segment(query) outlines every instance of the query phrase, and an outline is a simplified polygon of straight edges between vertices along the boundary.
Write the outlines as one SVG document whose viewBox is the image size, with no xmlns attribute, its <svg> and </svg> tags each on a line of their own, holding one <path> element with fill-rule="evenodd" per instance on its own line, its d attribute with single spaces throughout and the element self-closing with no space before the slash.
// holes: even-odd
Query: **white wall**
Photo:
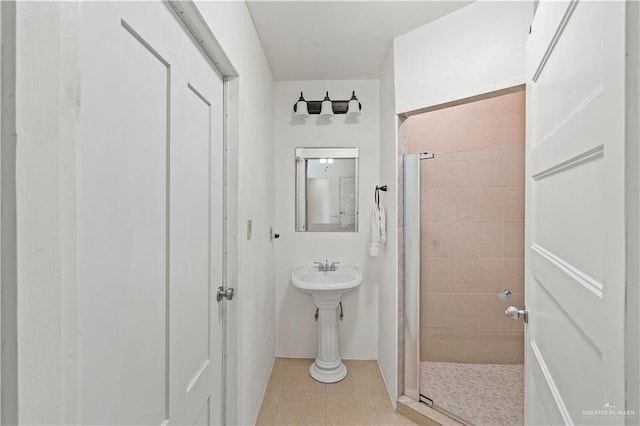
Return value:
<svg viewBox="0 0 640 426">
<path fill-rule="evenodd" d="M 324 260 L 358 264 L 363 272 L 363 284 L 357 289 L 343 295 L 344 321 L 338 324 L 340 355 L 346 359 L 376 359 L 378 346 L 378 274 L 379 258 L 371 258 L 368 253 L 369 230 L 374 188 L 378 183 L 379 113 L 378 80 L 342 80 L 338 81 L 317 81 L 275 82 L 276 185 L 268 193 L 276 199 L 277 229 L 281 236 L 277 243 L 276 294 L 276 356 L 289 357 L 315 357 L 317 353 L 317 329 L 314 320 L 315 306 L 310 295 L 295 288 L 290 282 L 290 275 L 294 265 Z M 359 231 L 355 233 L 295 232 L 295 147 L 358 147 L 360 151 L 359 164 Z M 333 116 L 330 121 L 325 121 L 314 115 L 304 120 L 294 118 L 292 108 L 302 90 L 306 100 L 321 100 L 327 90 L 332 99 L 348 99 L 354 89 L 363 106 L 363 114 L 356 123 L 342 115 Z"/>
<path fill-rule="evenodd" d="M 231 84 L 231 113 L 237 121 L 232 122 L 229 149 L 231 178 L 229 192 L 231 206 L 237 201 L 237 211 L 229 211 L 231 231 L 230 242 L 231 269 L 229 285 L 236 288 L 236 298 L 229 304 L 231 320 L 238 329 L 230 328 L 231 345 L 237 339 L 237 359 L 230 359 L 232 369 L 237 375 L 237 390 L 230 389 L 235 395 L 237 407 L 230 406 L 230 424 L 253 424 L 256 419 L 272 367 L 275 348 L 275 250 L 269 238 L 269 227 L 275 225 L 274 168 L 274 145 L 273 78 L 251 18 L 244 2 L 197 2 L 198 8 L 239 75 Z M 253 237 L 247 241 L 247 220 L 252 220 Z"/>
<path fill-rule="evenodd" d="M 378 359 L 391 399 L 395 405 L 398 396 L 397 381 L 398 322 L 398 237 L 397 204 L 398 200 L 397 153 L 397 117 L 395 113 L 395 97 L 393 48 L 391 48 L 385 61 L 380 78 L 380 158 L 379 169 L 380 181 L 388 185 L 388 191 L 383 197 L 387 215 L 387 244 L 380 253 L 379 290 L 379 324 Z"/>
<path fill-rule="evenodd" d="M 396 96 L 396 112 L 403 113 L 521 84 L 525 82 L 525 43 L 534 10 L 531 2 L 503 2 L 477 1 L 431 23 L 395 38 L 394 49 Z"/>
</svg>

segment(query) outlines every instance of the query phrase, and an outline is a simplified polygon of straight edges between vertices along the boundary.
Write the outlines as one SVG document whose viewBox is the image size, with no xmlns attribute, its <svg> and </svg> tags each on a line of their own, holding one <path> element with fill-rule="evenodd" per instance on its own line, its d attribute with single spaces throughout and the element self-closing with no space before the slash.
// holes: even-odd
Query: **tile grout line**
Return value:
<svg viewBox="0 0 640 426">
<path fill-rule="evenodd" d="M 324 422 L 325 426 L 329 425 L 328 424 L 328 391 L 326 383 L 325 385 L 325 417 Z"/>
<path fill-rule="evenodd" d="M 275 411 L 274 415 L 273 420 L 270 424 L 275 425 L 276 420 L 279 408 L 279 404 L 282 397 L 282 389 L 278 391 L 278 395 L 277 398 Z"/>
<path fill-rule="evenodd" d="M 373 393 L 371 392 L 370 391 L 370 396 L 373 400 L 374 408 L 376 416 L 378 426 L 382 425 L 381 424 L 380 416 L 378 410 L 378 406 L 376 402 L 376 399 Z"/>
<path fill-rule="evenodd" d="M 280 408 L 280 402 L 282 398 L 282 394 L 284 393 L 284 387 L 288 373 L 289 373 L 289 367 L 288 365 L 284 365 L 284 373 L 282 381 L 279 392 L 278 400 L 276 404 L 276 411 L 273 419 L 273 423 L 271 423 L 275 426 L 278 415 Z"/>
<path fill-rule="evenodd" d="M 328 424 L 328 386 L 325 382 L 324 386 L 324 390 L 325 406 L 325 415 L 324 422 L 325 426 L 329 425 Z"/>
</svg>

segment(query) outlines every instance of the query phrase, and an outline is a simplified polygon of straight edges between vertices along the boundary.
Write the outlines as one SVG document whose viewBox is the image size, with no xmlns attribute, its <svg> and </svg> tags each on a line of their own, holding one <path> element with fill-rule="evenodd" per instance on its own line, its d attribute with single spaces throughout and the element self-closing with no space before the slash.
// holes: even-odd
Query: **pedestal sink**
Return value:
<svg viewBox="0 0 640 426">
<path fill-rule="evenodd" d="M 357 265 L 342 265 L 333 270 L 326 271 L 319 270 L 317 266 L 297 266 L 292 273 L 291 280 L 294 286 L 311 294 L 318 309 L 318 356 L 310 368 L 310 374 L 315 380 L 325 383 L 332 383 L 342 380 L 347 374 L 347 368 L 340 360 L 338 348 L 336 310 L 340 302 L 342 294 L 355 288 L 362 283 L 362 275 Z"/>
</svg>

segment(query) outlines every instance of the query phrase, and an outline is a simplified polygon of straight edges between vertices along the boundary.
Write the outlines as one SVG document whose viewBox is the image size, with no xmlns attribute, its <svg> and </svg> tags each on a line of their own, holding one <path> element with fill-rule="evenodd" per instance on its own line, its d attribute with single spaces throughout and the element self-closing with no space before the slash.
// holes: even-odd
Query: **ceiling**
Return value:
<svg viewBox="0 0 640 426">
<path fill-rule="evenodd" d="M 247 5 L 276 80 L 322 80 L 378 78 L 393 38 L 433 21 L 472 2 L 469 1 L 425 1 L 247 1 Z"/>
</svg>

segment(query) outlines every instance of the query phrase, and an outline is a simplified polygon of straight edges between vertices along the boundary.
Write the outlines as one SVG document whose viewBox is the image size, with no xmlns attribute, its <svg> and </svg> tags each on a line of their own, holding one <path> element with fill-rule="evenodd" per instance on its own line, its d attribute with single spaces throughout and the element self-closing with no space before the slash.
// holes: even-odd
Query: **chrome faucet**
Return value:
<svg viewBox="0 0 640 426">
<path fill-rule="evenodd" d="M 337 266 L 335 266 L 341 262 L 333 262 L 329 264 L 327 259 L 325 259 L 325 262 L 314 262 L 315 265 L 318 265 L 318 271 L 324 271 L 322 272 L 331 271 L 335 271 L 337 270 Z"/>
<path fill-rule="evenodd" d="M 314 262 L 315 265 L 318 265 L 318 271 L 324 271 L 326 270 L 324 264 L 321 262 Z"/>
</svg>

